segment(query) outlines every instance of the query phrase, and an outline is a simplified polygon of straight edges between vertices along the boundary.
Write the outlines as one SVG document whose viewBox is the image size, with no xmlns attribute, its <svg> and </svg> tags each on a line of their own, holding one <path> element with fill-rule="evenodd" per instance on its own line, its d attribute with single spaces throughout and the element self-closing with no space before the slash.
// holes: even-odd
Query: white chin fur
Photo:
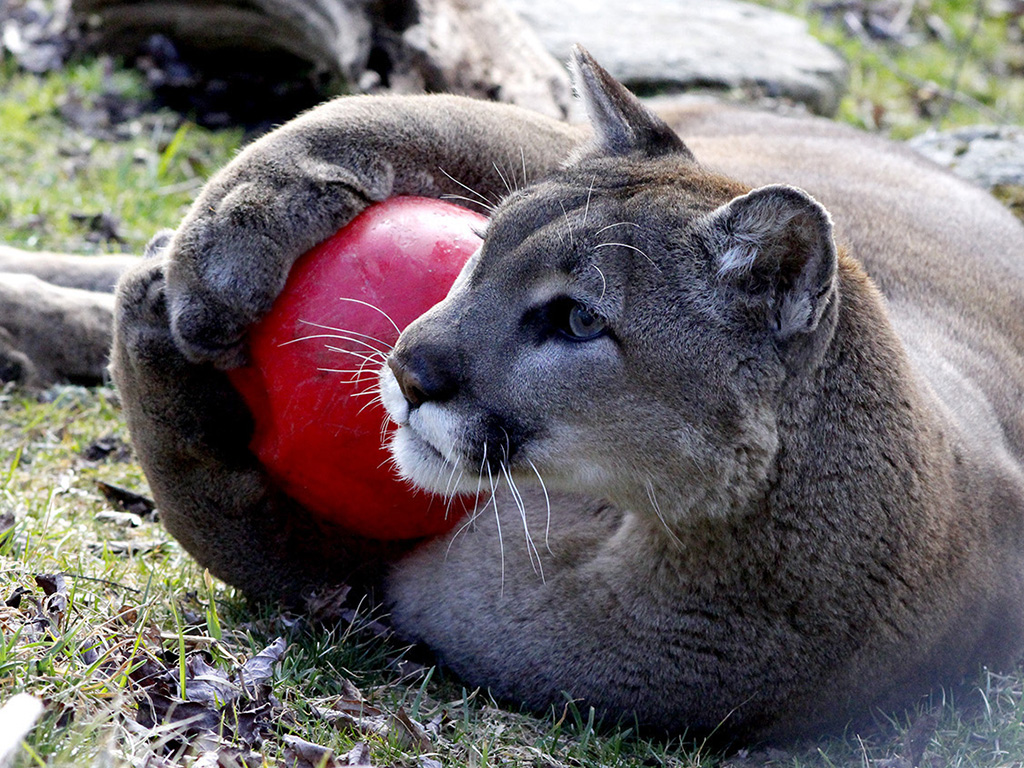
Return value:
<svg viewBox="0 0 1024 768">
<path fill-rule="evenodd" d="M 385 365 L 379 373 L 379 388 L 381 400 L 390 418 L 398 427 L 388 445 L 402 477 L 425 490 L 446 494 L 458 491 L 475 491 L 477 482 L 476 472 L 470 472 L 471 478 L 466 477 L 458 449 L 463 429 L 461 421 L 452 415 L 446 406 L 427 402 L 416 408 L 410 408 L 391 370 Z"/>
<path fill-rule="evenodd" d="M 478 479 L 475 473 L 464 471 L 459 458 L 454 456 L 449 460 L 426 441 L 409 424 L 398 428 L 393 434 L 389 447 L 402 478 L 424 490 L 445 495 L 461 492 L 474 493 L 478 491 Z"/>
<path fill-rule="evenodd" d="M 402 393 L 398 382 L 389 366 L 385 364 L 379 371 L 378 380 L 378 387 L 381 401 L 391 421 L 400 426 L 407 424 L 410 410 L 407 401 Z"/>
</svg>

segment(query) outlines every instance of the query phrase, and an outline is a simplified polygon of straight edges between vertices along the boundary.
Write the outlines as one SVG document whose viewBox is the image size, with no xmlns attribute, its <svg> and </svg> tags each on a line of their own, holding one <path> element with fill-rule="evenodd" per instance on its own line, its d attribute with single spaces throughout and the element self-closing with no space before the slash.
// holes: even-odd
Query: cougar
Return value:
<svg viewBox="0 0 1024 768">
<path fill-rule="evenodd" d="M 891 710 L 978 667 L 1013 663 L 1024 632 L 1024 229 L 991 198 L 893 144 L 825 121 L 774 117 L 722 106 L 698 105 L 655 115 L 578 48 L 571 65 L 591 126 L 571 127 L 516 108 L 446 96 L 341 98 L 309 112 L 249 148 L 209 183 L 179 228 L 158 242 L 163 254 L 130 272 L 119 287 L 113 368 L 134 440 L 168 528 L 204 566 L 257 599 L 294 597 L 307 587 L 343 580 L 374 584 L 400 635 L 425 644 L 464 681 L 540 711 L 573 698 L 602 716 L 667 732 L 776 740 L 833 729 L 879 709 Z M 277 490 L 247 449 L 252 422 L 221 370 L 245 360 L 245 329 L 268 310 L 295 258 L 374 201 L 398 194 L 471 195 L 499 200 L 478 250 L 444 300 L 404 330 L 380 375 L 380 395 L 395 426 L 390 445 L 402 476 L 424 488 L 481 494 L 477 512 L 454 532 L 431 541 L 383 544 L 361 540 L 318 521 Z"/>
</svg>

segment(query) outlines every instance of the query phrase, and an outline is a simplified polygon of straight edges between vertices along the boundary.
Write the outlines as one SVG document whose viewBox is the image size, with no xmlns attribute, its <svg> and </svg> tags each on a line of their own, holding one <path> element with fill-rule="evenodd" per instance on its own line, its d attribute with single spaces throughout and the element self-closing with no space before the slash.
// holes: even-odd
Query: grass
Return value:
<svg viewBox="0 0 1024 768">
<path fill-rule="evenodd" d="M 374 765 L 526 766 L 900 766 L 1024 766 L 1024 671 L 1004 677 L 982 672 L 956 694 L 941 694 L 879 732 L 826 739 L 792 748 L 719 755 L 691 743 L 642 738 L 628 730 L 603 730 L 570 702 L 541 718 L 518 713 L 434 669 L 412 664 L 404 648 L 375 634 L 371 618 L 315 625 L 305 618 L 253 611 L 233 590 L 206 575 L 153 520 L 115 513 L 98 480 L 146 493 L 146 481 L 129 451 L 120 449 L 129 439 L 112 389 L 56 388 L 42 398 L 9 389 L 0 392 L 0 517 L 17 521 L 0 536 L 0 702 L 26 691 L 46 702 L 45 714 L 14 757 L 14 766 L 53 766 L 210 764 L 210 754 L 231 765 L 232 748 L 248 750 L 252 765 L 288 764 L 293 736 L 345 755 L 364 744 Z M 81 252 L 138 251 L 156 230 L 176 223 L 203 180 L 232 155 L 243 139 L 239 131 L 209 132 L 172 113 L 142 109 L 150 97 L 138 76 L 105 60 L 92 60 L 43 77 L 21 73 L 8 61 L 0 63 L 0 241 L 32 248 Z M 851 62 L 851 90 L 841 107 L 841 119 L 901 137 L 931 126 L 993 121 L 1020 122 L 1024 112 L 1020 17 L 987 11 L 976 23 L 974 2 L 917 1 L 907 27 L 921 39 L 914 46 L 853 38 L 799 0 L 774 0 L 771 4 L 809 15 L 814 33 L 842 50 Z M 139 704 L 155 694 L 154 674 L 174 694 L 197 681 L 186 660 L 199 654 L 225 677 L 281 635 L 290 643 L 265 692 L 226 712 L 240 723 L 245 706 L 265 719 L 253 743 L 207 735 L 205 743 L 181 721 L 154 727 L 139 722 Z M 960 45 L 952 49 L 928 35 L 928 13 L 941 16 Z M 403 712 L 426 727 L 425 739 L 394 724 Z M 49 595 L 40 574 L 63 574 L 66 588 Z M 337 715 L 361 695 L 364 712 L 353 721 Z M 99 441 L 114 448 L 105 458 L 88 450 Z M 112 109 L 128 110 L 128 119 L 111 121 Z"/>
<path fill-rule="evenodd" d="M 849 88 L 839 107 L 838 118 L 869 130 L 880 130 L 896 138 L 907 138 L 931 128 L 940 129 L 979 123 L 1021 124 L 1024 120 L 1024 27 L 1019 7 L 1011 2 L 1001 3 L 988 0 L 916 0 L 912 2 L 857 1 L 828 3 L 817 0 L 756 0 L 762 4 L 807 18 L 813 35 L 842 53 L 851 66 Z M 851 34 L 851 25 L 867 25 L 866 18 L 895 25 L 900 33 L 894 40 L 867 33 Z M 899 13 L 908 9 L 904 24 Z"/>
<path fill-rule="evenodd" d="M 0 125 L 4 129 L 0 149 L 0 165 L 5 171 L 0 183 L 0 242 L 35 249 L 57 249 L 80 253 L 119 251 L 139 253 L 158 228 L 175 225 L 206 178 L 229 159 L 241 142 L 241 131 L 212 132 L 198 128 L 171 111 L 143 111 L 150 98 L 137 74 L 114 67 L 109 60 L 96 60 L 67 67 L 65 71 L 41 77 L 17 71 L 11 59 L 0 64 Z"/>
</svg>

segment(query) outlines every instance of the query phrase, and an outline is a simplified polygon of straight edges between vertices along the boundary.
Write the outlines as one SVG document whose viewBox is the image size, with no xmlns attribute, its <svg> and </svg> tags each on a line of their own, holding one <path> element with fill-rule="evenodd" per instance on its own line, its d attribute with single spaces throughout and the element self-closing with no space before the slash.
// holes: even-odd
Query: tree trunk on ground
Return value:
<svg viewBox="0 0 1024 768">
<path fill-rule="evenodd" d="M 344 90 L 355 92 L 387 88 L 401 92 L 444 91 L 513 103 L 556 117 L 565 117 L 572 99 L 564 67 L 547 53 L 533 32 L 500 0 L 205 0 L 71 0 L 74 17 L 86 30 L 90 47 L 129 56 L 137 56 L 151 35 L 163 34 L 184 50 L 224 54 L 218 65 L 230 65 L 230 53 L 243 51 L 286 54 L 345 84 Z M 245 56 L 246 66 L 252 66 L 253 58 Z"/>
</svg>

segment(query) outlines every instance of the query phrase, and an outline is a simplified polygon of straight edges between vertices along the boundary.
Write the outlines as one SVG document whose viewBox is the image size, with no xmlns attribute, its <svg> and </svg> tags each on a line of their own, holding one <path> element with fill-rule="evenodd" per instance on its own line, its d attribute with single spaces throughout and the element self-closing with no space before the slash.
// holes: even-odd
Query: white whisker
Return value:
<svg viewBox="0 0 1024 768">
<path fill-rule="evenodd" d="M 604 299 L 607 289 L 607 283 L 606 278 L 603 272 L 597 265 L 592 263 L 591 266 L 597 271 L 600 276 L 602 280 L 602 289 L 599 301 Z"/>
<path fill-rule="evenodd" d="M 496 524 L 500 556 L 500 596 L 503 597 L 504 593 L 505 565 L 505 558 L 503 542 L 503 537 L 496 494 L 496 487 L 489 463 L 485 465 L 486 467 L 488 480 L 491 489 L 495 520 Z"/>
<path fill-rule="evenodd" d="M 534 572 L 540 576 L 542 583 L 545 582 L 541 558 L 530 533 L 524 500 L 505 462 L 501 463 L 501 469 L 522 521 L 529 559 Z"/>
<path fill-rule="evenodd" d="M 447 511 L 450 510 L 452 495 L 451 489 L 452 487 L 452 482 L 456 472 L 460 470 L 460 462 L 451 458 L 459 452 L 459 444 L 463 438 L 460 437 L 453 443 L 444 459 L 445 464 L 451 464 L 452 468 L 447 481 L 445 485 L 445 489 L 442 495 L 446 500 L 446 513 L 445 517 L 447 518 Z"/>
<path fill-rule="evenodd" d="M 363 405 L 357 412 L 357 416 L 361 415 L 366 410 L 376 405 L 383 408 L 383 402 L 379 395 L 364 403 Z M 369 391 L 370 392 L 356 393 L 353 397 L 362 395 L 364 396 L 373 392 Z"/>
<path fill-rule="evenodd" d="M 437 169 L 453 182 L 476 198 L 476 201 L 467 199 L 467 202 L 471 202 L 477 205 L 482 205 L 487 211 L 493 211 L 497 205 L 497 201 L 491 200 L 454 177 L 442 168 Z"/>
<path fill-rule="evenodd" d="M 648 497 L 657 516 L 668 534 L 676 543 L 680 548 L 684 547 L 683 543 L 672 529 L 671 529 L 662 513 L 659 502 L 657 500 L 653 483 L 650 479 L 646 479 L 645 486 Z"/>
<path fill-rule="evenodd" d="M 502 171 L 496 162 L 492 162 L 492 165 L 503 183 L 506 189 L 510 194 L 515 191 Z"/>
<path fill-rule="evenodd" d="M 308 325 L 327 331 L 334 332 L 361 337 L 377 343 L 384 347 L 389 351 L 393 348 L 393 344 L 383 339 L 356 330 L 332 326 L 300 318 L 299 322 L 303 324 Z M 350 300 L 348 299 L 339 299 L 342 300 Z"/>
<path fill-rule="evenodd" d="M 638 247 L 632 245 L 619 242 L 607 242 L 596 245 L 596 248 L 610 247 L 615 246 L 622 247 L 636 252 L 643 256 L 647 261 L 657 268 L 657 266 L 647 253 Z"/>
<path fill-rule="evenodd" d="M 550 542 L 549 538 L 550 534 L 551 516 L 551 504 L 549 495 L 544 481 L 535 464 L 529 459 L 526 460 L 536 476 L 538 480 L 545 498 L 546 512 L 545 539 L 545 547 L 549 554 L 553 554 L 550 548 Z"/>
<path fill-rule="evenodd" d="M 340 341 L 347 341 L 364 347 L 378 354 L 385 354 L 382 350 L 378 349 L 369 342 L 359 338 L 338 333 L 330 334 L 312 334 L 291 339 L 280 343 L 277 347 L 285 347 L 296 343 L 321 339 L 328 339 Z"/>
<path fill-rule="evenodd" d="M 587 221 L 588 217 L 592 194 L 594 190 L 594 186 L 596 182 L 596 176 L 594 176 L 589 187 L 581 226 L 585 226 Z M 604 231 L 604 229 L 598 231 L 598 233 Z"/>
<path fill-rule="evenodd" d="M 361 305 L 366 307 L 378 313 L 386 319 L 399 335 L 401 333 L 401 329 L 390 316 L 390 315 L 380 308 L 365 301 L 349 297 L 338 297 L 337 301 L 344 301 Z"/>
<path fill-rule="evenodd" d="M 363 353 L 327 345 L 326 350 L 346 354 L 361 360 L 361 362 L 357 369 L 351 372 L 353 377 L 360 378 L 365 376 L 368 377 L 379 378 L 379 369 L 385 365 L 387 361 L 387 356 L 382 352 Z M 369 371 L 368 367 L 373 367 Z"/>
<path fill-rule="evenodd" d="M 610 229 L 621 226 L 631 226 L 638 229 L 642 229 L 641 225 L 635 222 L 629 221 L 622 221 L 607 225 L 596 231 L 595 234 L 600 234 Z"/>
<path fill-rule="evenodd" d="M 481 463 L 481 469 L 478 473 L 478 480 L 475 498 L 474 508 L 467 518 L 466 522 L 457 529 L 453 534 L 446 549 L 445 558 L 447 558 L 453 545 L 458 537 L 466 530 L 484 513 L 494 500 L 494 489 L 492 488 L 491 494 L 481 508 L 480 504 L 480 500 L 483 478 L 482 466 L 486 461 L 487 446 L 485 442 L 484 449 L 484 458 Z"/>
<path fill-rule="evenodd" d="M 441 200 L 457 200 L 465 202 L 475 206 L 482 207 L 489 213 L 493 213 L 496 209 L 497 206 L 492 204 L 485 205 L 471 198 L 465 196 L 453 194 L 445 194 L 441 196 Z"/>
<path fill-rule="evenodd" d="M 324 348 L 328 351 L 342 354 L 346 354 L 356 358 L 362 360 L 364 366 L 369 364 L 378 362 L 380 358 L 373 354 L 359 352 L 332 345 L 325 345 Z"/>
<path fill-rule="evenodd" d="M 566 210 L 563 203 L 559 200 L 559 204 L 563 212 L 563 216 L 565 220 L 570 239 L 570 245 L 575 248 L 574 234 L 571 222 L 569 218 Z"/>
<path fill-rule="evenodd" d="M 349 397 L 365 397 L 371 395 L 375 395 L 379 400 L 380 394 L 371 388 L 364 391 L 352 393 Z M 373 380 L 367 379 L 362 380 L 351 380 L 342 382 L 348 384 L 362 384 Z"/>
<path fill-rule="evenodd" d="M 353 377 L 357 377 L 369 380 L 373 380 L 377 378 L 375 374 L 368 373 L 364 367 L 342 369 L 322 367 L 317 367 L 317 371 L 326 373 L 345 374 Z"/>
<path fill-rule="evenodd" d="M 461 467 L 463 462 L 457 461 L 451 462 L 450 456 L 447 460 L 452 463 L 452 470 L 449 476 L 444 490 L 443 497 L 446 501 L 445 508 L 445 518 L 446 520 L 451 512 L 453 501 L 457 495 L 457 489 L 464 473 Z M 453 448 L 452 454 L 455 453 L 458 446 L 458 442 Z"/>
<path fill-rule="evenodd" d="M 370 349 L 365 349 L 361 350 L 325 343 L 323 348 L 332 352 L 336 352 L 358 358 L 364 361 L 359 367 L 365 368 L 365 361 L 376 361 L 382 366 L 387 360 L 387 354 L 381 351 Z"/>
<path fill-rule="evenodd" d="M 447 500 L 445 510 L 445 520 L 449 517 L 455 500 L 459 494 L 457 490 L 464 476 L 464 470 L 460 469 L 457 477 L 455 477 L 450 489 L 446 489 Z M 451 477 L 449 482 L 452 482 Z"/>
</svg>

